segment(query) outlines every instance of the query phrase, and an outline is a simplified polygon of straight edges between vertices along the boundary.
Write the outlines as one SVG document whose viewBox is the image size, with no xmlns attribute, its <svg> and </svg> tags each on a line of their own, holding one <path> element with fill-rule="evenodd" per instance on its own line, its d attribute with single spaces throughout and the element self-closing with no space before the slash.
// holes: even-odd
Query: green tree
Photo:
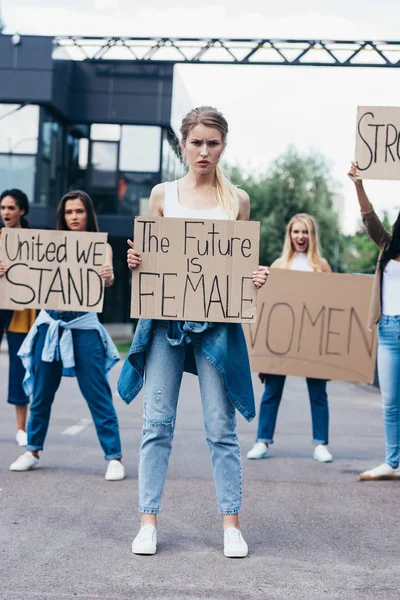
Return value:
<svg viewBox="0 0 400 600">
<path fill-rule="evenodd" d="M 284 154 L 277 158 L 268 171 L 262 175 L 244 175 L 238 167 L 229 168 L 229 173 L 231 180 L 247 191 L 251 199 L 251 219 L 261 221 L 260 263 L 269 265 L 281 255 L 287 222 L 295 213 L 306 212 L 310 214 L 316 219 L 318 225 L 323 255 L 335 270 L 338 266 L 342 242 L 337 215 L 333 208 L 334 187 L 326 159 L 320 154 L 301 155 L 294 147 L 290 147 Z"/>
</svg>

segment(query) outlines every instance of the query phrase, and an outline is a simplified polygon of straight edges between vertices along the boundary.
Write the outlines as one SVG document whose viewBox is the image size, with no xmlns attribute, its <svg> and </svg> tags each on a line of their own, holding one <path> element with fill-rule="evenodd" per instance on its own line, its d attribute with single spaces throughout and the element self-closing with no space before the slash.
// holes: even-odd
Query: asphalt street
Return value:
<svg viewBox="0 0 400 600">
<path fill-rule="evenodd" d="M 159 552 L 153 557 L 134 556 L 131 552 L 131 542 L 138 529 L 137 498 L 137 464 L 142 418 L 141 396 L 128 408 L 116 394 L 115 403 L 119 415 L 127 479 L 121 483 L 104 481 L 105 465 L 88 409 L 74 379 L 64 379 L 57 396 L 40 468 L 28 473 L 9 472 L 8 467 L 21 451 L 14 442 L 14 409 L 6 404 L 7 356 L 3 353 L 0 357 L 0 600 L 123 600 L 127 599 L 166 600 L 237 600 L 248 599 L 345 600 L 361 599 L 398 600 L 400 593 L 399 534 L 400 526 L 400 482 L 359 482 L 358 473 L 383 461 L 384 443 L 379 392 L 372 387 L 340 382 L 329 382 L 332 464 L 319 464 L 312 460 L 310 413 L 305 381 L 294 377 L 287 380 L 271 459 L 250 462 L 245 457 L 255 438 L 256 420 L 249 424 L 238 415 L 238 428 L 243 454 L 244 497 L 241 525 L 250 550 L 248 559 L 228 559 L 223 556 L 221 519 L 218 515 L 207 444 L 205 440 L 197 378 L 187 375 L 183 379 L 173 451 L 158 527 Z M 114 392 L 121 363 L 110 374 Z M 256 398 L 261 397 L 262 385 L 254 376 Z"/>
</svg>

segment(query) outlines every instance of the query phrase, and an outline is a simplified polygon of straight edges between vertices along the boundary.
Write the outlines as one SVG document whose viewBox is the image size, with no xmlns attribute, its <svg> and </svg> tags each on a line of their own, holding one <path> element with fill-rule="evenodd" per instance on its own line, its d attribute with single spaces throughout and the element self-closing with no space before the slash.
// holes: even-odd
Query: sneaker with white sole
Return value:
<svg viewBox="0 0 400 600">
<path fill-rule="evenodd" d="M 34 456 L 31 452 L 28 451 L 23 454 L 14 462 L 10 465 L 9 469 L 12 471 L 17 471 L 21 472 L 30 470 L 36 467 L 39 463 L 39 459 Z"/>
<path fill-rule="evenodd" d="M 110 481 L 119 481 L 125 479 L 125 470 L 123 464 L 119 461 L 114 459 L 109 461 L 109 464 L 105 476 L 105 480 Z"/>
<path fill-rule="evenodd" d="M 247 454 L 247 458 L 250 459 L 261 459 L 268 458 L 270 455 L 268 449 L 268 444 L 261 442 L 256 442 L 253 447 Z"/>
<path fill-rule="evenodd" d="M 329 451 L 326 445 L 317 445 L 315 448 L 313 456 L 314 460 L 319 461 L 317 462 L 325 463 L 332 462 L 333 458 L 332 454 Z"/>
<path fill-rule="evenodd" d="M 23 430 L 18 430 L 15 437 L 16 443 L 21 447 L 26 447 L 27 445 L 27 432 Z"/>
<path fill-rule="evenodd" d="M 146 525 L 141 527 L 137 535 L 133 541 L 132 546 L 132 552 L 136 554 L 143 555 L 153 555 L 156 553 L 157 545 L 157 537 L 156 528 L 151 525 Z"/>
<path fill-rule="evenodd" d="M 400 469 L 399 467 L 395 469 L 388 464 L 384 463 L 376 467 L 366 471 L 360 474 L 360 480 L 366 481 L 371 480 L 387 480 L 400 479 Z"/>
<path fill-rule="evenodd" d="M 248 553 L 248 547 L 241 533 L 241 531 L 233 527 L 229 527 L 224 530 L 224 556 L 231 558 L 242 558 L 247 557 Z"/>
</svg>

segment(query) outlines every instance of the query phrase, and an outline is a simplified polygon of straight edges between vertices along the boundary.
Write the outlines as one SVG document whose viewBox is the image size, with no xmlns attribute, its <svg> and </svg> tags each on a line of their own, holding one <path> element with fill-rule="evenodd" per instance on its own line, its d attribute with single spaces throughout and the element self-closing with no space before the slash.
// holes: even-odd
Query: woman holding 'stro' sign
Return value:
<svg viewBox="0 0 400 600">
<path fill-rule="evenodd" d="M 235 428 L 235 407 L 250 421 L 255 415 L 251 376 L 245 338 L 240 324 L 151 320 L 141 319 L 138 324 L 129 355 L 124 365 L 119 381 L 119 393 L 125 401 L 130 402 L 139 392 L 145 375 L 144 418 L 139 464 L 139 510 L 142 514 L 140 530 L 131 547 L 135 554 L 154 554 L 156 550 L 156 520 L 165 483 L 174 430 L 178 397 L 183 371 L 188 370 L 199 375 L 206 436 L 210 451 L 220 513 L 223 515 L 224 535 L 224 555 L 230 557 L 245 557 L 249 551 L 240 531 L 238 514 L 241 506 L 242 485 L 240 449 Z M 213 108 L 205 106 L 191 110 L 183 120 L 181 128 L 183 153 L 188 166 L 188 174 L 177 181 L 158 185 L 152 190 L 149 206 L 149 216 L 206 219 L 249 220 L 250 204 L 248 195 L 231 184 L 218 166 L 227 141 L 228 125 L 223 115 Z M 141 263 L 140 255 L 129 240 L 128 265 L 131 270 Z M 267 281 L 268 270 L 261 266 L 253 275 L 254 284 L 258 289 Z"/>
<path fill-rule="evenodd" d="M 286 229 L 286 234 L 282 256 L 273 262 L 271 267 L 312 272 L 331 272 L 332 270 L 327 260 L 321 257 L 316 223 L 312 217 L 304 212 L 291 217 Z M 260 380 L 266 384 L 260 407 L 258 430 L 256 443 L 247 455 L 247 459 L 261 459 L 269 457 L 269 445 L 273 444 L 275 428 L 286 377 L 285 375 L 260 373 Z M 326 380 L 306 377 L 310 400 L 314 449 L 313 458 L 318 461 L 324 463 L 332 461 L 332 456 L 327 447 L 329 434 L 329 412 Z"/>
<path fill-rule="evenodd" d="M 395 479 L 400 480 L 400 403 L 400 212 L 391 233 L 385 229 L 368 198 L 363 186 L 357 164 L 353 162 L 348 174 L 350 179 L 354 182 L 364 224 L 371 239 L 376 243 L 380 250 L 373 287 L 368 324 L 371 330 L 378 324 L 378 345 L 377 362 L 380 388 L 382 393 L 383 415 L 386 443 L 386 451 L 385 462 L 378 466 L 361 473 L 360 480 L 388 480 Z"/>
<path fill-rule="evenodd" d="M 15 406 L 16 414 L 17 429 L 15 438 L 18 445 L 24 447 L 27 443 L 26 425 L 29 397 L 23 389 L 23 382 L 25 371 L 21 360 L 17 354 L 36 317 L 36 310 L 27 308 L 20 311 L 0 310 L 0 344 L 5 329 L 8 343 L 9 363 L 8 403 Z M 18 189 L 4 190 L 0 197 L 0 214 L 5 227 L 13 229 L 28 228 L 29 224 L 27 217 L 29 210 L 29 202 L 25 193 Z M 5 276 L 8 266 L 0 261 L 0 277 Z M 1 229 L 0 231 L 0 244 L 1 242 Z"/>
<path fill-rule="evenodd" d="M 39 452 L 42 451 L 49 424 L 52 404 L 63 375 L 76 375 L 80 389 L 90 409 L 98 437 L 108 463 L 105 479 L 115 481 L 124 479 L 124 468 L 121 462 L 122 455 L 118 421 L 106 372 L 120 359 L 117 350 L 106 330 L 100 323 L 96 313 L 71 311 L 41 310 L 33 327 L 22 345 L 19 353 L 26 369 L 24 384 L 27 392 L 33 394 L 28 428 L 28 437 L 27 452 L 20 456 L 9 468 L 13 471 L 27 471 L 39 465 Z M 84 232 L 99 232 L 98 223 L 91 198 L 84 191 L 72 191 L 64 195 L 59 205 L 57 215 L 57 230 Z M 106 287 L 112 286 L 114 279 L 111 248 L 107 243 L 105 264 L 100 268 L 99 274 Z"/>
</svg>

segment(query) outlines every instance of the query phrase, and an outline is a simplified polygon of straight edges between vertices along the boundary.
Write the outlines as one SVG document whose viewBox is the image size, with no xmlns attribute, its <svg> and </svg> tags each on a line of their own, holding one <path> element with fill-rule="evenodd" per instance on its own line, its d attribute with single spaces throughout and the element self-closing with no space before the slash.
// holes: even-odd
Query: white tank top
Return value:
<svg viewBox="0 0 400 600">
<path fill-rule="evenodd" d="M 390 260 L 387 265 L 384 271 L 383 276 L 382 303 L 382 315 L 393 316 L 400 315 L 400 262 L 394 260 Z"/>
<path fill-rule="evenodd" d="M 204 219 L 223 220 L 229 220 L 228 216 L 222 208 L 218 206 L 210 209 L 194 209 L 183 206 L 179 203 L 178 190 L 178 184 L 177 180 L 172 182 L 165 182 L 164 216 L 165 217 L 188 218 Z"/>
<path fill-rule="evenodd" d="M 313 270 L 308 260 L 307 255 L 306 253 L 296 253 L 294 257 L 290 266 L 290 270 L 308 271 L 312 272 Z"/>
</svg>

